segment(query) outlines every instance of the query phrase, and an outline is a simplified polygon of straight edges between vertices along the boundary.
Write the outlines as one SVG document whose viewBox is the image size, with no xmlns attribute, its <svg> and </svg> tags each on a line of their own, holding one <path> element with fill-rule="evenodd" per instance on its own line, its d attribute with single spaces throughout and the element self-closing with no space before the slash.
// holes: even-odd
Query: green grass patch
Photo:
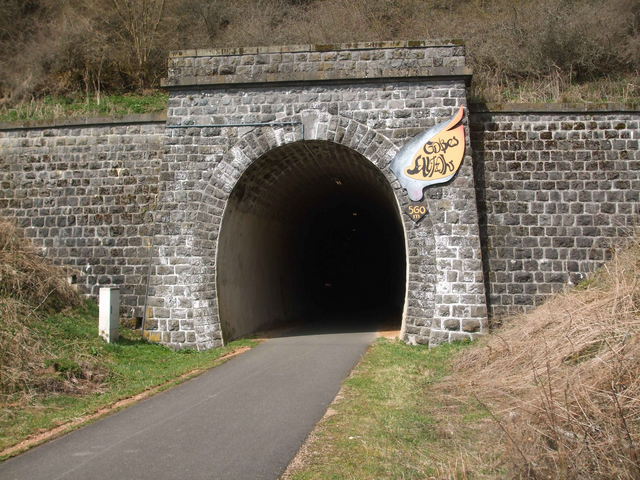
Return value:
<svg viewBox="0 0 640 480">
<path fill-rule="evenodd" d="M 93 302 L 88 302 L 84 306 L 70 313 L 37 318 L 31 324 L 39 340 L 46 344 L 47 359 L 43 362 L 44 367 L 37 375 L 38 389 L 4 397 L 6 403 L 0 406 L 0 450 L 13 446 L 35 434 L 92 414 L 119 401 L 160 385 L 169 386 L 186 374 L 211 368 L 220 362 L 221 357 L 243 346 L 253 347 L 257 344 L 256 340 L 240 340 L 232 342 L 223 348 L 199 352 L 190 350 L 174 351 L 164 346 L 148 342 L 140 337 L 140 332 L 126 329 L 120 329 L 121 338 L 117 343 L 108 344 L 98 337 L 98 306 Z"/>
<path fill-rule="evenodd" d="M 32 121 L 63 118 L 92 116 L 119 116 L 123 115 L 165 112 L 168 105 L 168 94 L 163 91 L 157 90 L 144 94 L 107 95 L 100 97 L 100 104 L 95 97 L 86 98 L 81 97 L 47 96 L 38 100 L 24 101 L 17 105 L 10 107 L 0 107 L 0 122 L 27 121 Z"/>
<path fill-rule="evenodd" d="M 470 344 L 447 344 L 435 349 L 419 346 L 409 346 L 399 341 L 379 339 L 369 350 L 351 376 L 344 382 L 341 394 L 331 408 L 334 412 L 321 421 L 300 457 L 301 462 L 286 473 L 284 478 L 299 480 L 322 479 L 370 479 L 393 478 L 403 479 L 446 478 L 493 478 L 503 473 L 497 468 L 496 456 L 482 441 L 492 423 L 488 412 L 468 394 L 454 389 L 446 381 L 452 370 L 452 361 Z"/>
</svg>

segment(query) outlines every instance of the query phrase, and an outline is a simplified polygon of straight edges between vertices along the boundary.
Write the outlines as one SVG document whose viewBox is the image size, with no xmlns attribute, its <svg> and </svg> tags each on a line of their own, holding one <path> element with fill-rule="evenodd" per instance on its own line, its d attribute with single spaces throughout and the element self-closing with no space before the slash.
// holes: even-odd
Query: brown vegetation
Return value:
<svg viewBox="0 0 640 480">
<path fill-rule="evenodd" d="M 465 394 L 471 393 L 491 412 L 513 464 L 526 478 L 563 478 L 567 479 L 600 478 L 639 479 L 640 474 L 640 247 L 637 243 L 620 254 L 589 282 L 573 291 L 558 296 L 533 312 L 516 319 L 489 337 L 484 348 L 467 350 L 458 363 Z"/>
<path fill-rule="evenodd" d="M 80 305 L 82 301 L 80 295 L 66 282 L 66 273 L 64 269 L 50 264 L 37 255 L 31 243 L 22 237 L 17 228 L 10 224 L 2 222 L 0 226 L 0 399 L 14 393 L 41 387 L 46 390 L 56 389 L 63 384 L 56 381 L 49 381 L 43 375 L 36 381 L 35 377 L 37 372 L 45 368 L 47 355 L 46 348 L 37 330 L 32 328 L 32 324 L 41 314 L 57 312 L 66 308 Z M 61 369 L 54 364 L 50 364 L 53 370 Z"/>
<path fill-rule="evenodd" d="M 67 307 L 78 306 L 81 302 L 79 293 L 67 282 L 64 268 L 52 265 L 38 256 L 32 243 L 23 237 L 20 231 L 10 223 L 0 222 L 0 297 L 9 298 L 43 311 L 59 311 Z"/>
<path fill-rule="evenodd" d="M 636 0 L 536 0 L 529 1 L 491 0 L 247 0 L 5 0 L 0 3 L 0 97 L 5 105 L 48 94 L 99 97 L 101 93 L 136 91 L 157 87 L 160 79 L 166 75 L 167 52 L 174 49 L 280 44 L 325 43 L 397 39 L 461 38 L 466 42 L 469 62 L 476 72 L 472 93 L 476 100 L 514 100 L 525 101 L 556 100 L 633 100 L 639 97 L 638 71 L 640 67 L 640 3 Z M 593 82 L 597 85 L 594 91 L 573 87 Z"/>
</svg>

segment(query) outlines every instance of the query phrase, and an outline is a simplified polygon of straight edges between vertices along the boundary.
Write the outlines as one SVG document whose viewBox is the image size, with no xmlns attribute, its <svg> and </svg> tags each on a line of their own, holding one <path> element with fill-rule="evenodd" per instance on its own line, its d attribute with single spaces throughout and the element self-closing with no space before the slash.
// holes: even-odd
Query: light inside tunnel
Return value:
<svg viewBox="0 0 640 480">
<path fill-rule="evenodd" d="M 400 329 L 406 289 L 406 253 L 404 232 L 395 196 L 384 175 L 360 154 L 342 145 L 323 141 L 303 141 L 276 148 L 256 160 L 244 173 L 231 193 L 223 218 L 218 245 L 217 282 L 220 316 L 225 342 L 268 325 L 288 321 L 326 321 L 337 318 L 344 322 L 373 318 L 392 318 Z"/>
</svg>

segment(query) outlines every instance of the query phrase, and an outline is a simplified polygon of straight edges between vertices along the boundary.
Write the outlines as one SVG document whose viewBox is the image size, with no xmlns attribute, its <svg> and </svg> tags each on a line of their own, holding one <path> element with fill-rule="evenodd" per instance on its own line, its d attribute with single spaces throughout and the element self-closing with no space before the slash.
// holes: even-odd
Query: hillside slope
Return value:
<svg viewBox="0 0 640 480">
<path fill-rule="evenodd" d="M 606 101 L 627 102 L 639 99 L 640 39 L 640 3 L 636 0 L 470 0 L 455 2 L 448 0 L 129 0 L 72 0 L 61 2 L 54 0 L 6 0 L 0 3 L 0 104 L 5 109 L 28 105 L 34 100 L 49 95 L 56 96 L 59 103 L 71 102 L 78 97 L 98 102 L 105 93 L 141 92 L 158 87 L 160 79 L 166 76 L 168 51 L 192 48 L 297 44 L 321 44 L 360 41 L 449 38 L 463 39 L 467 46 L 468 63 L 476 71 L 470 95 L 473 101 Z"/>
<path fill-rule="evenodd" d="M 618 253 L 610 263 L 577 288 L 557 296 L 532 312 L 507 322 L 506 326 L 491 334 L 483 347 L 466 351 L 456 364 L 461 377 L 459 387 L 471 391 L 496 414 L 509 455 L 521 472 L 535 478 L 640 478 L 640 246 L 635 240 L 627 249 Z"/>
</svg>

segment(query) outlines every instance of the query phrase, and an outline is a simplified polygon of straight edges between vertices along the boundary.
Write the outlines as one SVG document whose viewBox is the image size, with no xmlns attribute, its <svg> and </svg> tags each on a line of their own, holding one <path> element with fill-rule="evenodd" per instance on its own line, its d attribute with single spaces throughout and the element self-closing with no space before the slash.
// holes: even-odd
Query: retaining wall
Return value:
<svg viewBox="0 0 640 480">
<path fill-rule="evenodd" d="M 640 172 L 639 127 L 640 113 L 636 109 L 621 105 L 538 105 L 473 106 L 471 117 L 472 143 L 484 266 L 490 314 L 495 317 L 522 312 L 543 302 L 550 294 L 576 284 L 610 258 L 613 247 L 619 239 L 632 233 L 639 219 Z"/>
<path fill-rule="evenodd" d="M 118 286 L 121 290 L 122 315 L 128 317 L 142 317 L 149 251 L 148 245 L 151 237 L 158 194 L 161 164 L 164 147 L 164 133 L 165 115 L 142 115 L 120 118 L 73 119 L 62 122 L 43 122 L 39 124 L 0 124 L 0 216 L 15 220 L 43 254 L 58 263 L 72 266 L 77 272 L 73 279 L 81 292 L 97 298 L 99 286 Z"/>
</svg>

